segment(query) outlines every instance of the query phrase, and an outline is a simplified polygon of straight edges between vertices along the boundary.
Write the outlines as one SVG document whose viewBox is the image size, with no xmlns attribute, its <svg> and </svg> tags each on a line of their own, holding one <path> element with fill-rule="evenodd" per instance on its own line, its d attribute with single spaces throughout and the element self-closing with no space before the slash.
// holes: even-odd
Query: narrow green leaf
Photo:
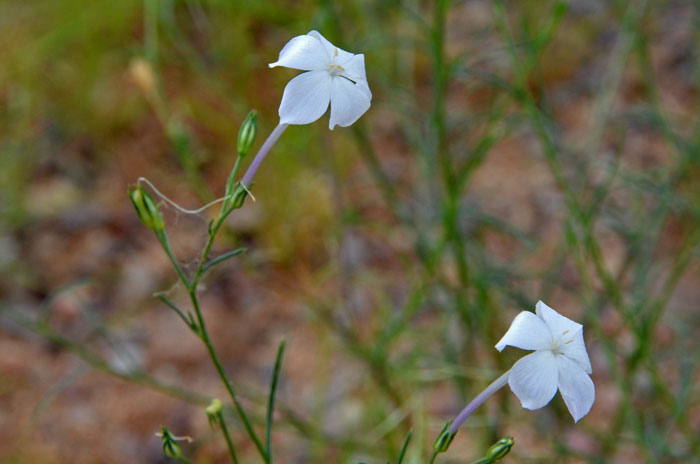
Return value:
<svg viewBox="0 0 700 464">
<path fill-rule="evenodd" d="M 215 265 L 230 258 L 234 257 L 242 253 L 247 250 L 244 248 L 238 248 L 238 249 L 227 252 L 217 257 L 212 259 L 202 266 L 202 273 L 206 272 L 209 269 Z"/>
<path fill-rule="evenodd" d="M 271 441 L 271 434 L 273 417 L 275 394 L 277 387 L 282 358 L 286 344 L 286 340 L 284 338 L 280 343 L 277 353 L 270 389 L 266 421 L 266 443 L 265 447 L 268 458 L 268 462 L 272 462 Z"/>
<path fill-rule="evenodd" d="M 192 319 L 191 313 L 186 316 L 184 313 L 177 305 L 161 294 L 157 294 L 156 297 L 167 306 L 171 309 L 194 331 L 198 334 L 198 328 L 196 323 Z"/>
<path fill-rule="evenodd" d="M 408 434 L 402 448 L 398 459 L 397 464 L 402 464 L 407 448 L 412 436 L 412 429 Z"/>
</svg>

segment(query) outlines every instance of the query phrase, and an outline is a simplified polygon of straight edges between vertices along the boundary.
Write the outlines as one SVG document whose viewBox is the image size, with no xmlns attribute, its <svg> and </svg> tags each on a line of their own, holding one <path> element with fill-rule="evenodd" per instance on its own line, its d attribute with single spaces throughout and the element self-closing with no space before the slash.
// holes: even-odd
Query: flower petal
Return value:
<svg viewBox="0 0 700 464">
<path fill-rule="evenodd" d="M 589 357 L 585 345 L 583 335 L 583 331 L 580 330 L 572 336 L 566 335 L 559 344 L 561 353 L 562 354 L 574 362 L 588 374 L 592 374 L 592 369 Z"/>
<path fill-rule="evenodd" d="M 341 76 L 338 76 L 332 79 L 333 83 L 331 93 L 331 111 L 329 127 L 332 131 L 336 125 L 346 127 L 352 124 L 368 110 L 370 106 L 371 93 L 368 97 L 367 91 L 360 85 L 356 84 Z"/>
<path fill-rule="evenodd" d="M 323 115 L 327 109 L 331 98 L 331 90 L 333 78 L 325 71 L 309 71 L 293 78 L 285 88 L 279 110 L 280 124 L 307 124 L 315 121 Z"/>
<path fill-rule="evenodd" d="M 371 101 L 372 96 L 366 77 L 364 59 L 364 54 L 358 54 L 352 56 L 347 62 L 338 64 L 344 69 L 340 74 L 340 75 L 349 79 L 357 84 L 367 95 Z"/>
<path fill-rule="evenodd" d="M 565 356 L 557 356 L 558 372 L 558 383 L 559 389 L 567 407 L 576 422 L 586 415 L 591 409 L 595 399 L 595 388 L 593 382 L 588 374 L 575 362 Z"/>
<path fill-rule="evenodd" d="M 330 60 L 337 64 L 341 64 L 347 61 L 354 55 L 335 46 L 331 43 L 317 31 L 313 30 L 306 35 L 316 39 L 321 42 L 325 49 L 328 55 Z"/>
<path fill-rule="evenodd" d="M 582 330 L 583 326 L 563 316 L 540 300 L 537 302 L 536 309 L 536 314 L 546 323 L 550 330 L 555 341 L 559 340 L 563 336 L 570 338 L 578 332 Z"/>
<path fill-rule="evenodd" d="M 326 49 L 321 41 L 308 35 L 301 35 L 293 38 L 284 46 L 279 55 L 278 61 L 268 65 L 271 67 L 282 66 L 295 69 L 304 70 L 326 70 L 331 61 L 330 57 Z"/>
<path fill-rule="evenodd" d="M 507 332 L 495 346 L 500 352 L 508 345 L 523 349 L 532 350 L 547 349 L 551 348 L 552 342 L 551 334 L 546 324 L 532 312 L 527 311 L 523 311 L 516 316 Z"/>
<path fill-rule="evenodd" d="M 508 382 L 512 390 L 521 402 L 522 406 L 527 409 L 533 410 L 541 408 L 550 402 L 556 393 L 559 381 L 559 374 L 557 361 L 551 351 L 537 351 L 520 359 L 511 369 Z"/>
</svg>

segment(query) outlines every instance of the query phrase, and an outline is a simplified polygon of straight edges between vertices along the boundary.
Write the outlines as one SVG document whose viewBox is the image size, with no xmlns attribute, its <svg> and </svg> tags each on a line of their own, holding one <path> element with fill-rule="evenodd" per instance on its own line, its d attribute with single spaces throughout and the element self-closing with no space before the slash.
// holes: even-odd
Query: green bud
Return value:
<svg viewBox="0 0 700 464">
<path fill-rule="evenodd" d="M 448 429 L 452 422 L 453 421 L 449 421 L 444 427 L 439 435 L 435 441 L 433 445 L 434 449 L 437 453 L 442 453 L 448 450 L 451 443 L 456 435 L 456 433 L 451 433 Z"/>
<path fill-rule="evenodd" d="M 228 185 L 226 193 L 227 197 L 223 204 L 223 210 L 236 209 L 240 208 L 243 204 L 247 195 L 249 194 L 248 190 L 244 188 L 242 184 L 238 182 L 234 184 L 231 183 L 234 177 L 230 176 Z"/>
<path fill-rule="evenodd" d="M 218 398 L 214 398 L 206 408 L 206 413 L 209 415 L 218 415 L 222 410 L 222 404 L 221 402 Z"/>
<path fill-rule="evenodd" d="M 164 227 L 164 222 L 161 214 L 160 214 L 158 206 L 153 199 L 142 187 L 137 185 L 136 187 L 131 187 L 129 190 L 129 196 L 142 223 L 147 227 L 155 232 L 163 231 Z"/>
<path fill-rule="evenodd" d="M 210 403 L 205 409 L 210 427 L 215 427 L 218 423 L 218 417 L 221 413 L 222 409 L 222 403 L 218 398 L 214 398 Z"/>
<path fill-rule="evenodd" d="M 513 437 L 509 436 L 501 439 L 490 447 L 487 451 L 485 457 L 489 462 L 494 463 L 501 459 L 509 453 L 514 443 Z"/>
<path fill-rule="evenodd" d="M 257 133 L 257 110 L 251 110 L 241 125 L 238 135 L 238 156 L 243 157 L 248 153 L 254 144 Z"/>
<path fill-rule="evenodd" d="M 163 454 L 168 457 L 176 459 L 182 456 L 182 450 L 180 446 L 177 442 L 179 437 L 175 437 L 166 427 L 162 427 L 162 433 L 157 435 L 161 437 L 162 441 L 162 446 Z"/>
</svg>

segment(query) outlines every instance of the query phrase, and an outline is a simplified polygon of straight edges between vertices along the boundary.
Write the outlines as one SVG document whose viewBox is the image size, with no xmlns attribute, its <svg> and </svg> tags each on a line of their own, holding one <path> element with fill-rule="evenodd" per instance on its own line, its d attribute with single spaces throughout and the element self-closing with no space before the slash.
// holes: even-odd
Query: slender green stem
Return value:
<svg viewBox="0 0 700 464">
<path fill-rule="evenodd" d="M 190 284 L 188 279 L 181 267 L 179 263 L 173 253 L 170 247 L 169 241 L 166 234 L 162 232 L 156 232 L 157 237 L 167 255 L 176 271 L 181 281 L 189 288 Z"/>
<path fill-rule="evenodd" d="M 243 157 L 239 155 L 240 156 L 237 156 L 234 166 L 230 174 L 230 178 L 235 179 L 237 175 L 238 170 L 242 159 Z"/>
<path fill-rule="evenodd" d="M 235 449 L 234 445 L 231 438 L 225 421 L 222 413 L 219 411 L 216 416 L 223 435 L 227 444 L 228 450 L 229 448 L 229 453 L 234 463 L 235 464 L 239 463 Z"/>
<path fill-rule="evenodd" d="M 226 197 L 222 205 L 220 214 L 223 214 L 225 211 L 230 209 L 232 204 L 236 183 L 235 181 L 240 164 L 243 158 L 243 156 L 239 154 L 236 159 L 234 166 L 227 180 L 225 192 Z"/>
<path fill-rule="evenodd" d="M 433 464 L 435 461 L 439 453 L 437 450 L 433 450 L 433 451 L 430 458 L 429 463 L 429 464 Z"/>
<path fill-rule="evenodd" d="M 266 463 L 269 461 L 260 441 L 257 436 L 246 413 L 245 412 L 227 375 L 209 336 L 204 319 L 202 315 L 196 294 L 192 291 L 190 296 L 195 312 L 201 332 L 200 336 L 206 347 L 212 361 L 233 402 L 235 408 L 238 414 L 241 419 L 248 434 Z"/>
<path fill-rule="evenodd" d="M 218 218 L 210 229 L 209 236 L 200 258 L 200 263 L 191 282 L 187 283 L 188 293 L 193 306 L 200 330 L 200 336 L 206 347 L 212 361 L 221 379 L 231 398 L 235 408 L 250 438 L 253 442 L 259 453 L 265 462 L 269 464 L 270 460 L 268 455 L 265 451 L 261 442 L 254 430 L 248 417 L 239 401 L 233 386 L 225 371 L 211 340 L 199 303 L 197 292 L 198 284 L 202 275 L 216 236 L 228 215 L 232 212 L 234 208 L 222 209 Z"/>
<path fill-rule="evenodd" d="M 218 218 L 209 229 L 209 236 L 201 255 L 199 264 L 192 279 L 188 279 L 171 251 L 167 237 L 165 233 L 158 233 L 158 238 L 171 261 L 180 279 L 186 287 L 194 310 L 198 328 L 196 332 L 205 345 L 218 374 L 231 398 L 235 409 L 244 425 L 247 432 L 264 461 L 269 464 L 270 459 L 255 431 L 237 396 L 234 388 L 225 371 L 211 340 L 200 306 L 197 291 L 199 282 L 205 270 L 211 267 L 212 263 L 207 261 L 216 236 L 228 215 L 236 208 L 228 207 L 221 210 Z M 238 166 L 239 158 L 234 169 Z"/>
</svg>

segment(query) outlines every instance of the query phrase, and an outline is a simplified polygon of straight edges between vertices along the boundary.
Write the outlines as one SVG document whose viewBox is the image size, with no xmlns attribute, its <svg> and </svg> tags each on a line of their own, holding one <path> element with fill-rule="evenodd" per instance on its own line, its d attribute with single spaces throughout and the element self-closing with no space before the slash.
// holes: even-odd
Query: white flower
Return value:
<svg viewBox="0 0 700 464">
<path fill-rule="evenodd" d="M 369 109 L 372 96 L 366 78 L 363 54 L 353 54 L 337 48 L 316 31 L 311 31 L 307 35 L 297 36 L 290 40 L 280 52 L 278 61 L 269 65 L 271 67 L 280 66 L 307 71 L 293 78 L 285 88 L 279 110 L 280 124 L 306 124 L 316 121 L 325 113 L 330 102 L 331 107 L 330 122 L 329 126 L 331 130 L 337 125 L 344 127 L 351 125 Z"/>
<path fill-rule="evenodd" d="M 517 315 L 506 334 L 495 347 L 501 351 L 508 345 L 523 349 L 536 351 L 515 362 L 508 377 L 508 383 L 524 408 L 532 410 L 541 408 L 549 403 L 559 389 L 566 404 L 576 422 L 589 412 L 595 399 L 595 387 L 589 375 L 593 372 L 583 339 L 583 326 L 559 314 L 539 300 L 535 313 L 524 311 Z"/>
</svg>

